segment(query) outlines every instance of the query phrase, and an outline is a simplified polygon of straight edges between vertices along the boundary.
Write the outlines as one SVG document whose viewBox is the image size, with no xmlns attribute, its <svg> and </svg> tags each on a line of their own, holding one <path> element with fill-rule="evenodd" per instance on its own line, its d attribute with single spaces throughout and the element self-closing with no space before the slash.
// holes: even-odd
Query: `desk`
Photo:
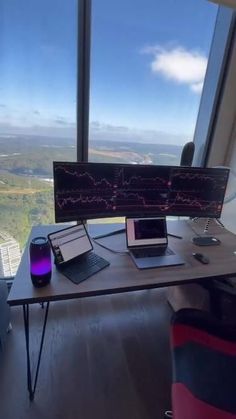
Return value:
<svg viewBox="0 0 236 419">
<path fill-rule="evenodd" d="M 31 400 L 33 400 L 36 387 L 49 307 L 51 301 L 65 300 L 100 295 L 183 284 L 192 282 L 218 278 L 225 278 L 236 275 L 236 235 L 212 223 L 209 228 L 209 233 L 221 239 L 221 246 L 198 247 L 190 241 L 195 234 L 193 229 L 198 233 L 203 233 L 203 224 L 190 221 L 168 221 L 168 232 L 184 237 L 181 239 L 169 237 L 169 246 L 186 261 L 185 265 L 143 270 L 138 270 L 133 263 L 129 255 L 113 253 L 95 244 L 94 251 L 109 261 L 111 265 L 78 285 L 73 283 L 61 274 L 53 266 L 52 278 L 50 284 L 40 289 L 33 287 L 30 277 L 29 266 L 28 245 L 25 250 L 8 298 L 8 303 L 12 306 L 23 305 L 27 357 L 27 368 L 28 388 Z M 46 303 L 45 315 L 40 345 L 39 355 L 34 383 L 32 385 L 32 378 L 30 362 L 29 337 L 29 306 L 34 303 Z M 125 233 L 105 238 L 98 240 L 103 244 L 117 250 L 126 250 Z M 62 225 L 34 226 L 28 241 L 34 237 L 44 235 L 62 228 Z M 104 225 L 98 224 L 89 226 L 91 236 L 99 234 L 106 229 L 115 229 L 114 225 Z M 210 261 L 209 265 L 203 265 L 193 258 L 192 252 L 201 251 L 209 257 Z"/>
</svg>

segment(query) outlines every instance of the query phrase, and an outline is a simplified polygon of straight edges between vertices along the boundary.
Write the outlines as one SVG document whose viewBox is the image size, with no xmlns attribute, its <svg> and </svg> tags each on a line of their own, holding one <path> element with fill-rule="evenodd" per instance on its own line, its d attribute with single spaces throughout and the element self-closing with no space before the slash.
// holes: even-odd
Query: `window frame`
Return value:
<svg viewBox="0 0 236 419">
<path fill-rule="evenodd" d="M 214 138 L 217 133 L 216 132 L 217 123 L 219 115 L 219 110 L 222 99 L 226 81 L 226 77 L 230 63 L 230 59 L 232 52 L 232 47 L 235 29 L 235 17 L 236 13 L 233 10 L 220 6 L 218 12 L 211 47 L 202 95 L 201 98 L 194 136 L 195 150 L 195 154 L 193 164 L 196 166 L 206 166 L 209 164 L 210 156 L 214 151 Z"/>
<path fill-rule="evenodd" d="M 77 161 L 88 161 L 88 146 L 89 124 L 89 102 L 90 80 L 90 60 L 91 38 L 91 0 L 78 0 L 78 42 L 77 71 L 77 102 L 76 106 L 77 128 Z"/>
<path fill-rule="evenodd" d="M 193 140 L 195 144 L 195 154 L 193 164 L 196 166 L 207 166 L 214 145 L 214 141 L 219 109 L 226 81 L 226 76 L 232 51 L 232 46 L 235 30 L 236 12 L 224 6 L 219 6 L 210 52 L 206 74 L 195 128 Z M 91 42 L 91 17 L 93 0 L 78 0 L 78 48 L 77 71 L 77 161 L 88 161 L 89 137 L 89 117 L 90 95 L 90 64 Z"/>
</svg>

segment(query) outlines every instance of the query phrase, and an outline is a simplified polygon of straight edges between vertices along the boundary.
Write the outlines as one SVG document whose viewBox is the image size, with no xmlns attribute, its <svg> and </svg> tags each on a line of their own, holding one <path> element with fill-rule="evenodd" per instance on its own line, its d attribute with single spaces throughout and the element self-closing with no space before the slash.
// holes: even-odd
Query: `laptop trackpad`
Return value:
<svg viewBox="0 0 236 419">
<path fill-rule="evenodd" d="M 162 267 L 172 266 L 177 265 L 181 265 L 185 263 L 183 259 L 179 256 L 175 254 L 174 255 L 164 256 L 166 255 L 161 256 L 153 257 L 135 258 L 132 254 L 132 252 L 130 252 L 132 258 L 134 262 L 139 269 L 144 269 Z"/>
</svg>

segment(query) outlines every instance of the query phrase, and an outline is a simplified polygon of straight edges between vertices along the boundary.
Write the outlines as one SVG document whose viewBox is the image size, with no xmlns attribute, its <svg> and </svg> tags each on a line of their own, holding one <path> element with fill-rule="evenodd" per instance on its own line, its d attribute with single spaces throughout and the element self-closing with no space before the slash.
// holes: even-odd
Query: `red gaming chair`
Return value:
<svg viewBox="0 0 236 419">
<path fill-rule="evenodd" d="M 195 309 L 182 309 L 174 314 L 171 327 L 171 336 L 173 367 L 172 400 L 173 419 L 236 419 L 236 329 L 232 326 L 225 326 L 206 312 Z"/>
</svg>

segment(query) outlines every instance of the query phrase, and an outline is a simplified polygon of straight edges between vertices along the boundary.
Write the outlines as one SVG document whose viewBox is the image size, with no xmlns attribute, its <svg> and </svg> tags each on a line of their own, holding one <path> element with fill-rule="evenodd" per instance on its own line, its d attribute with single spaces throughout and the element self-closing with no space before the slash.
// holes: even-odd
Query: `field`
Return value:
<svg viewBox="0 0 236 419">
<path fill-rule="evenodd" d="M 61 138 L 17 135 L 13 136 L 0 135 L 0 209 L 1 213 L 0 222 L 0 231 L 6 231 L 16 238 L 23 249 L 29 232 L 32 225 L 54 223 L 54 216 L 53 183 L 52 161 L 75 161 L 76 148 L 74 140 L 69 138 Z M 89 160 L 95 162 L 111 162 L 140 164 L 161 164 L 178 165 L 182 148 L 181 146 L 119 142 L 97 141 L 91 141 L 89 151 Z"/>
</svg>

